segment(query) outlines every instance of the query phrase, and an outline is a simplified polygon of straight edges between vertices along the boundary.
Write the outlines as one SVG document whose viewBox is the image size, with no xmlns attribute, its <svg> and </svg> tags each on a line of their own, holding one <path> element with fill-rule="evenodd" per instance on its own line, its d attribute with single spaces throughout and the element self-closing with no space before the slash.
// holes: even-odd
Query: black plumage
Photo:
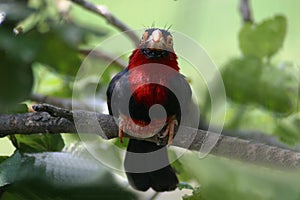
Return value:
<svg viewBox="0 0 300 200">
<path fill-rule="evenodd" d="M 176 120 L 180 124 L 182 114 L 188 112 L 187 109 L 191 103 L 191 97 L 192 93 L 189 85 L 184 76 L 179 73 L 176 58 L 170 58 L 170 67 L 175 71 L 167 75 L 156 75 L 159 82 L 168 83 L 164 86 L 156 84 L 142 84 L 143 80 L 147 80 L 151 75 L 143 72 L 139 77 L 132 77 L 130 66 L 134 66 L 133 62 L 142 63 L 150 63 L 153 67 L 162 60 L 165 65 L 168 65 L 168 57 L 162 56 L 160 50 L 148 49 L 145 55 L 145 44 L 143 44 L 143 49 L 138 49 L 134 51 L 128 67 L 116 75 L 111 81 L 107 90 L 107 102 L 110 115 L 112 115 L 117 118 L 124 116 L 130 117 L 137 122 L 142 122 L 146 124 L 150 122 L 149 109 L 153 104 L 160 104 L 164 107 L 168 119 Z M 151 187 L 157 191 L 169 191 L 173 190 L 177 187 L 178 181 L 174 170 L 169 164 L 166 146 L 161 146 L 154 143 L 136 139 L 130 139 L 127 149 L 127 153 L 124 162 L 124 166 L 129 183 L 137 190 L 145 191 Z M 140 90 L 132 91 L 132 85 L 137 83 L 141 86 Z M 161 37 L 165 37 L 170 36 L 164 31 Z M 138 93 L 146 93 L 141 95 L 144 98 L 138 98 Z M 160 115 L 153 116 L 153 118 L 160 120 Z M 160 55 L 154 58 L 148 55 Z M 172 51 L 168 56 L 175 54 Z M 163 129 L 166 129 L 167 122 Z M 137 66 L 136 70 L 139 70 L 139 66 Z M 138 61 L 133 59 L 140 59 Z"/>
</svg>

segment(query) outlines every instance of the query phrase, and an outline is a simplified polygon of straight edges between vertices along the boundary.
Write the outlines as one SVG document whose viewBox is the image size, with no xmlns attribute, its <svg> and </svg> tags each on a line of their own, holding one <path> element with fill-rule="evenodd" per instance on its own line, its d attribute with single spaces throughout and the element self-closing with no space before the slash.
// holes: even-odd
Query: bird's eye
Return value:
<svg viewBox="0 0 300 200">
<path fill-rule="evenodd" d="M 171 47 L 172 45 L 173 47 L 173 40 L 171 36 L 169 36 L 171 35 L 167 36 L 167 45 Z"/>
<path fill-rule="evenodd" d="M 144 32 L 143 37 L 142 35 L 141 41 L 144 42 L 146 41 L 148 36 L 148 32 Z"/>
</svg>

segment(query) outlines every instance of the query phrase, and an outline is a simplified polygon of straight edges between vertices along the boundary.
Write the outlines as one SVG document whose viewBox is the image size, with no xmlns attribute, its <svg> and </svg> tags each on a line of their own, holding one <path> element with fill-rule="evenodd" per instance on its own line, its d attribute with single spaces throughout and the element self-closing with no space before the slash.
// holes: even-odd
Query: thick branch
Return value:
<svg viewBox="0 0 300 200">
<path fill-rule="evenodd" d="M 77 133 L 77 127 L 84 127 L 85 133 L 96 133 L 107 140 L 118 136 L 118 128 L 112 116 L 86 111 L 70 111 L 45 104 L 39 104 L 33 107 L 38 112 L 22 114 L 0 115 L 0 136 L 4 136 L 19 133 L 23 134 L 46 133 Z M 300 167 L 300 153 L 271 146 L 260 143 L 254 143 L 254 142 L 223 135 L 219 137 L 217 133 L 209 132 L 208 135 L 218 137 L 218 141 L 210 153 L 217 156 L 222 156 L 243 161 L 271 167 L 288 168 L 293 168 Z M 172 145 L 185 148 L 196 151 L 199 151 L 207 136 L 205 131 L 182 126 L 181 134 L 177 134 Z M 98 127 L 94 128 L 89 124 L 89 120 L 95 117 L 96 116 L 103 132 L 104 133 L 99 133 Z M 73 122 L 73 116 L 76 116 L 81 120 L 77 121 L 76 120 L 76 128 Z M 148 141 L 159 142 L 157 137 L 147 139 Z M 196 135 L 191 134 L 196 131 Z"/>
<path fill-rule="evenodd" d="M 271 146 L 275 146 L 280 148 L 295 151 L 300 152 L 300 146 L 296 145 L 297 146 L 288 146 L 288 145 L 281 142 L 278 138 L 278 137 L 265 133 L 256 131 L 249 131 L 231 130 L 223 130 L 222 133 L 223 135 L 240 138 L 240 139 L 249 140 L 257 142 L 266 144 Z"/>
<path fill-rule="evenodd" d="M 242 0 L 240 1 L 240 5 L 239 9 L 244 22 L 248 22 L 252 23 L 253 21 L 251 13 L 250 5 L 249 4 L 249 0 Z"/>
<path fill-rule="evenodd" d="M 76 128 L 72 122 L 64 118 L 51 116 L 48 112 L 35 112 L 33 113 L 4 115 L 0 115 L 0 137 L 17 133 L 25 134 L 46 133 L 51 133 L 76 132 Z"/>
<path fill-rule="evenodd" d="M 227 130 L 223 130 L 222 135 L 240 138 L 241 139 L 254 141 L 258 143 L 263 143 L 271 146 L 275 146 L 284 149 L 300 152 L 300 146 L 292 147 L 289 146 L 279 141 L 277 137 L 272 136 L 265 133 L 246 131 Z M 31 94 L 30 99 L 38 103 L 44 103 L 49 104 L 69 110 L 73 108 L 79 109 L 87 111 L 94 111 L 95 108 L 92 107 L 87 103 L 70 99 L 52 97 L 40 94 Z M 203 123 L 199 128 L 199 129 L 206 130 L 208 129 L 208 125 L 207 125 Z M 209 129 L 213 132 L 214 132 L 214 128 Z M 43 110 L 46 111 L 47 113 L 47 110 Z"/>
<path fill-rule="evenodd" d="M 110 12 L 106 6 L 100 5 L 96 5 L 88 1 L 84 0 L 71 0 L 71 1 L 84 8 L 90 11 L 101 16 L 107 20 L 107 22 L 111 24 L 121 31 L 125 31 L 123 32 L 133 41 L 136 46 L 140 38 L 126 25 L 126 24 L 116 17 Z"/>
</svg>

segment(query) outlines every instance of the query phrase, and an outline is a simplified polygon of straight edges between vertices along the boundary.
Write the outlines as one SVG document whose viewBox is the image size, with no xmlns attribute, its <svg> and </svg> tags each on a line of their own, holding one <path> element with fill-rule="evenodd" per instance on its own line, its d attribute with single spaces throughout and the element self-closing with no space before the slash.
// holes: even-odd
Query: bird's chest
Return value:
<svg viewBox="0 0 300 200">
<path fill-rule="evenodd" d="M 150 73 L 146 70 L 135 70 L 134 72 L 130 73 L 129 77 L 130 89 L 132 93 L 132 98 L 139 104 L 141 104 L 148 108 L 155 104 L 159 104 L 163 105 L 167 104 L 168 100 L 168 95 L 169 81 L 172 76 L 171 74 L 157 73 Z"/>
</svg>

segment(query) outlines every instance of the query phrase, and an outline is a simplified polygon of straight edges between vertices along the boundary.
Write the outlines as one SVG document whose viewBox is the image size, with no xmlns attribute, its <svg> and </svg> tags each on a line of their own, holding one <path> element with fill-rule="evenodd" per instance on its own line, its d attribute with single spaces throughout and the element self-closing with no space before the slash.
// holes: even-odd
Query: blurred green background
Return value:
<svg viewBox="0 0 300 200">
<path fill-rule="evenodd" d="M 201 45 L 222 73 L 228 98 L 225 125 L 225 131 L 255 131 L 276 136 L 279 140 L 293 148 L 300 142 L 299 90 L 299 68 L 300 60 L 299 53 L 300 41 L 299 0 L 253 0 L 249 2 L 255 24 L 244 24 L 238 9 L 240 1 L 236 0 L 221 1 L 217 0 L 201 1 L 180 0 L 150 1 L 139 0 L 123 1 L 91 1 L 106 6 L 117 17 L 133 29 L 142 29 L 149 26 L 162 27 L 172 25 L 171 29 L 185 34 Z M 75 76 L 85 55 L 79 54 L 78 49 L 92 49 L 102 41 L 120 32 L 104 19 L 68 1 L 44 1 L 30 0 L 28 1 L 8 1 L 0 2 L 0 10 L 6 17 L 0 23 L 0 90 L 2 95 L 0 101 L 0 113 L 9 113 L 20 112 L 16 105 L 22 102 L 30 105 L 35 102 L 30 96 L 31 92 L 58 98 L 71 98 Z M 184 199 L 300 199 L 299 173 L 274 170 L 217 157 L 209 156 L 204 159 L 199 159 L 196 153 L 187 153 L 174 164 L 182 180 L 194 186 L 194 195 Z M 16 137 L 20 153 L 43 153 L 61 151 L 74 154 L 73 146 L 80 145 L 79 137 L 63 134 L 62 138 L 28 138 Z M 111 76 L 121 69 L 117 66 L 112 64 L 98 84 L 97 77 L 90 76 L 80 82 L 80 87 L 88 90 L 97 86 L 98 108 L 99 112 L 105 111 L 105 91 Z M 182 71 L 197 92 L 200 107 L 204 120 L 208 121 L 210 114 L 210 104 L 205 85 L 193 75 L 193 71 L 186 66 L 184 60 L 179 60 Z M 14 153 L 15 147 L 9 138 L 0 138 L 0 154 L 8 165 L 18 165 L 21 161 L 17 159 L 18 153 Z M 29 199 L 33 194 L 14 185 L 3 193 L 3 199 Z M 191 194 L 191 190 L 184 190 L 177 193 L 160 195 L 155 199 L 181 199 L 184 194 Z M 24 184 L 22 178 L 12 178 L 12 173 L 4 169 L 0 174 L 0 183 L 3 184 L 5 179 L 12 183 L 17 180 Z M 92 67 L 100 67 L 105 63 L 98 58 L 87 63 Z M 251 30 L 266 22 L 258 32 L 251 35 Z M 43 196 L 39 193 L 35 199 L 50 197 L 53 190 Z M 84 150 L 75 150 L 84 158 L 88 157 Z M 64 173 L 70 169 L 63 164 L 58 164 Z M 83 95 L 77 99 L 89 102 L 88 98 Z M 66 161 L 77 163 L 70 158 L 66 154 Z M 51 161 L 47 160 L 39 166 L 44 167 Z M 122 188 L 124 186 L 117 181 L 112 183 Z M 62 142 L 66 145 L 58 146 L 56 141 Z M 14 159 L 3 157 L 14 154 Z M 121 160 L 121 156 L 113 153 L 111 154 Z M 134 191 L 126 193 L 129 199 Z M 42 146 L 36 145 L 46 141 L 49 142 Z M 57 181 L 63 185 L 69 185 L 61 180 Z M 120 57 L 127 62 L 127 55 Z M 92 187 L 88 187 L 91 192 L 96 194 Z M 26 169 L 34 167 L 29 163 Z M 174 38 L 175 49 L 176 51 L 176 38 Z M 271 46 L 278 43 L 278 48 Z M 32 155 L 36 160 L 39 155 Z M 76 170 L 69 177 L 75 176 Z M 142 199 L 145 195 L 137 194 Z M 92 186 L 103 187 L 93 183 Z M 51 148 L 43 148 L 50 144 Z M 56 173 L 56 165 L 52 168 Z M 89 197 L 95 199 L 98 195 Z M 85 167 L 78 166 L 84 171 Z"/>
</svg>

